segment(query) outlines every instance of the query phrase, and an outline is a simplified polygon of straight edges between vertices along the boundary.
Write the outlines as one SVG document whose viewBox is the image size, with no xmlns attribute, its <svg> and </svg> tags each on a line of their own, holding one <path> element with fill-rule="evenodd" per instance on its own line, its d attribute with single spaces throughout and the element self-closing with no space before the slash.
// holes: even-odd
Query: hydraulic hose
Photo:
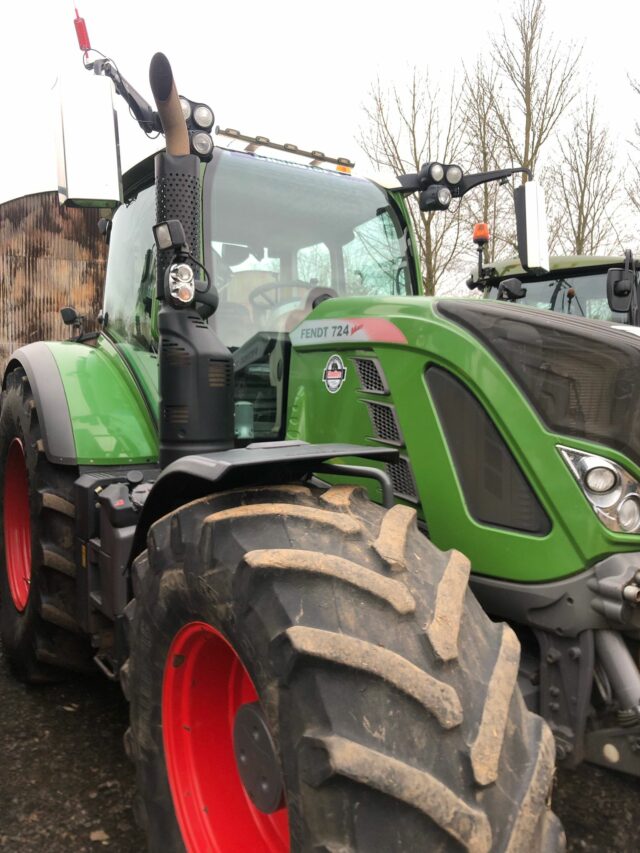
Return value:
<svg viewBox="0 0 640 853">
<path fill-rule="evenodd" d="M 625 642 L 618 632 L 607 630 L 596 630 L 594 635 L 597 654 L 603 666 L 611 684 L 614 692 L 620 703 L 622 710 L 637 709 L 640 704 L 640 672 Z"/>
<path fill-rule="evenodd" d="M 188 155 L 190 151 L 188 131 L 181 107 L 169 61 L 164 54 L 159 52 L 155 54 L 151 60 L 149 74 L 150 84 L 162 125 L 166 140 L 166 149 L 168 154 L 176 156 Z"/>
</svg>

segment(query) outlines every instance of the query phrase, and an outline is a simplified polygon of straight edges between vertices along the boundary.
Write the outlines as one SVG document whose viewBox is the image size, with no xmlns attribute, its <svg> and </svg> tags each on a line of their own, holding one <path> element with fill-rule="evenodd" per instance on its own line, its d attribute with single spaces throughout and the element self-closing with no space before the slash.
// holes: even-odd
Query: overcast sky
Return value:
<svg viewBox="0 0 640 853">
<path fill-rule="evenodd" d="M 426 67 L 446 83 L 463 62 L 471 66 L 480 51 L 487 48 L 489 34 L 500 31 L 500 17 L 508 16 L 513 3 L 502 0 L 450 0 L 446 3 L 405 0 L 381 3 L 325 0 L 324 4 L 281 0 L 217 3 L 185 0 L 172 4 L 142 0 L 79 0 L 79 12 L 87 21 L 92 46 L 113 58 L 126 78 L 149 100 L 148 63 L 155 50 L 164 51 L 172 62 L 179 90 L 190 98 L 210 103 L 219 124 L 351 158 L 367 170 L 355 139 L 370 84 L 378 76 L 389 83 L 405 80 L 412 66 Z M 55 154 L 49 119 L 51 88 L 61 68 L 73 69 L 73 75 L 90 77 L 83 69 L 73 26 L 73 0 L 14 0 L 3 3 L 3 19 L 0 35 L 0 84 L 5 103 L 0 138 L 0 201 L 27 193 L 56 188 Z M 605 4 L 573 0 L 547 0 L 548 30 L 554 37 L 584 45 L 583 62 L 589 90 L 600 94 L 603 118 L 624 138 L 630 137 L 635 115 L 640 115 L 640 98 L 631 93 L 626 74 L 640 77 L 640 59 L 633 39 L 640 30 L 640 6 L 624 0 L 610 0 Z M 156 148 L 120 109 L 122 158 L 125 168 Z"/>
</svg>

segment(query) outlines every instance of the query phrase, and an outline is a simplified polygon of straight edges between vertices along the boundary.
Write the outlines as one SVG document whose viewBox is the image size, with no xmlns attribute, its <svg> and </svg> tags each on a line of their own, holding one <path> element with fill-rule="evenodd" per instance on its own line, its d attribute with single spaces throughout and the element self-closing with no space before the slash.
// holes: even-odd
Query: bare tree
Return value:
<svg viewBox="0 0 640 853">
<path fill-rule="evenodd" d="M 565 254 L 593 254 L 611 248 L 619 238 L 616 220 L 620 205 L 619 194 L 621 179 L 615 160 L 616 148 L 606 127 L 601 124 L 598 117 L 596 98 L 584 102 L 574 115 L 571 127 L 558 140 L 559 156 L 550 173 L 555 185 L 555 203 L 560 214 L 560 224 L 558 238 L 559 247 Z"/>
<path fill-rule="evenodd" d="M 461 107 L 461 89 L 453 84 L 448 100 L 444 100 L 427 75 L 422 75 L 415 68 L 411 80 L 405 88 L 394 86 L 385 89 L 379 79 L 372 85 L 368 101 L 363 108 L 367 123 L 360 129 L 358 141 L 370 161 L 378 168 L 391 170 L 396 174 L 417 172 L 424 163 L 435 161 L 447 163 L 464 161 L 465 136 L 463 126 L 464 116 Z M 459 205 L 454 202 L 451 211 L 425 212 L 419 210 L 417 200 L 412 197 L 407 201 L 419 250 L 426 294 L 433 294 L 446 271 L 450 271 L 457 258 L 462 233 Z"/>
<path fill-rule="evenodd" d="M 510 18 L 510 26 L 504 25 L 500 38 L 491 40 L 497 71 L 497 85 L 492 90 L 492 110 L 512 163 L 535 171 L 543 149 L 554 133 L 561 118 L 577 95 L 576 80 L 578 61 L 581 51 L 570 45 L 553 40 L 545 27 L 545 0 L 520 0 Z"/>
<path fill-rule="evenodd" d="M 640 214 L 640 123 L 636 121 L 634 131 L 634 139 L 630 142 L 633 153 L 630 159 L 630 174 L 627 179 L 626 184 L 626 188 L 629 200 L 636 212 Z M 629 81 L 632 88 L 637 95 L 640 95 L 640 81 L 629 77 Z"/>
<path fill-rule="evenodd" d="M 481 59 L 476 64 L 472 71 L 466 71 L 463 86 L 462 108 L 466 117 L 465 129 L 467 140 L 468 162 L 465 166 L 465 171 L 485 172 L 509 166 L 512 161 L 503 137 L 492 113 L 492 108 L 497 81 L 497 68 L 489 66 Z M 512 253 L 515 245 L 515 228 L 511 187 L 492 182 L 483 184 L 465 197 L 463 204 L 463 217 L 470 237 L 472 225 L 482 221 L 489 225 L 491 239 L 484 249 L 483 261 L 488 265 L 507 252 Z"/>
</svg>

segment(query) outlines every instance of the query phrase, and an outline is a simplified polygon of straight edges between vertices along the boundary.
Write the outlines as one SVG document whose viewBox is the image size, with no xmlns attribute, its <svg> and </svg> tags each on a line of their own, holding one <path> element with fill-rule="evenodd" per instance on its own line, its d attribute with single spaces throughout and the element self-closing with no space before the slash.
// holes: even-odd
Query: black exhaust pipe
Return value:
<svg viewBox="0 0 640 853">
<path fill-rule="evenodd" d="M 160 467 L 164 467 L 182 456 L 231 449 L 234 445 L 233 357 L 229 351 L 195 309 L 194 302 L 184 308 L 172 305 L 165 292 L 166 274 L 175 257 L 174 249 L 158 251 L 157 268 L 157 295 L 161 305 L 158 316 L 159 345 L 160 447 Z M 169 62 L 163 54 L 156 53 L 150 64 L 150 83 L 166 139 L 166 150 L 155 157 L 156 215 L 158 223 L 173 219 L 181 221 L 190 253 L 198 259 L 200 252 L 200 159 L 189 152 L 189 137 Z"/>
</svg>

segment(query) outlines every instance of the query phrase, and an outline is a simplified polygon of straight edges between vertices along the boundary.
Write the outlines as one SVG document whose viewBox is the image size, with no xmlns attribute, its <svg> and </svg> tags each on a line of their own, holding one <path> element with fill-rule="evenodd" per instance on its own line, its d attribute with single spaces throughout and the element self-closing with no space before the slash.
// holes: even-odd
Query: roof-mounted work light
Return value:
<svg viewBox="0 0 640 853">
<path fill-rule="evenodd" d="M 430 186 L 424 191 L 419 194 L 419 206 L 422 211 L 429 211 L 444 210 L 448 209 L 452 198 L 452 194 L 449 188 L 440 184 L 435 184 Z"/>
</svg>

